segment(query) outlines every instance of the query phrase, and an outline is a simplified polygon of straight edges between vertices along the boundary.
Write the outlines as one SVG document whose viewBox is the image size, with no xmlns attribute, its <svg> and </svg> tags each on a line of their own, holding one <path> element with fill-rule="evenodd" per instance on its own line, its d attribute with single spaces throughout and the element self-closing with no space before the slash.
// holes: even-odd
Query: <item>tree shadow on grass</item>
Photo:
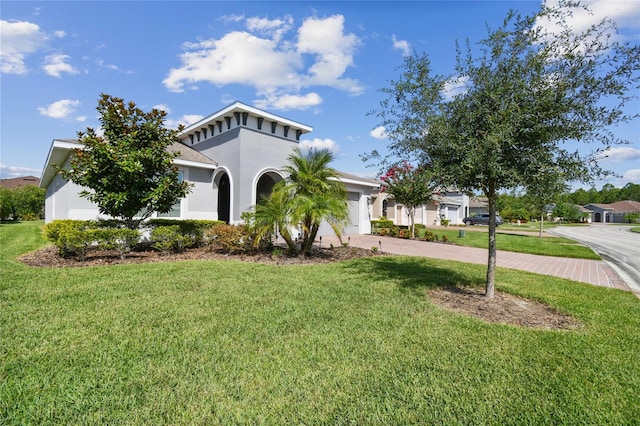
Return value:
<svg viewBox="0 0 640 426">
<path fill-rule="evenodd" d="M 398 283 L 401 289 L 422 293 L 426 290 L 439 287 L 467 287 L 484 286 L 485 270 L 479 265 L 466 264 L 458 262 L 450 262 L 443 266 L 441 261 L 436 261 L 432 259 L 404 256 L 380 256 L 360 259 L 345 266 L 351 271 L 367 275 L 376 280 L 387 280 Z"/>
</svg>

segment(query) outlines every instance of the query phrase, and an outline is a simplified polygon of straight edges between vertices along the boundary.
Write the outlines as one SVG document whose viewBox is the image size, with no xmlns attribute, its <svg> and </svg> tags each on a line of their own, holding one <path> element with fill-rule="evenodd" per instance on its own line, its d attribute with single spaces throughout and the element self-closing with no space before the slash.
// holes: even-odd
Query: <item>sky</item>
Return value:
<svg viewBox="0 0 640 426">
<path fill-rule="evenodd" d="M 362 162 L 362 154 L 375 150 L 384 152 L 388 143 L 379 118 L 369 113 L 379 108 L 384 95 L 380 90 L 399 77 L 404 55 L 427 53 L 435 72 L 447 75 L 454 73 L 456 41 L 476 43 L 487 35 L 487 28 L 498 28 L 511 8 L 528 15 L 536 12 L 542 4 L 538 1 L 308 1 L 236 1 L 232 2 L 176 1 L 1 1 L 0 10 L 0 178 L 40 175 L 53 139 L 71 139 L 88 127 L 100 128 L 96 108 L 101 92 L 133 102 L 145 111 L 157 108 L 167 111 L 167 127 L 192 123 L 238 101 L 313 127 L 300 141 L 304 147 L 331 148 L 335 157 L 333 168 L 364 177 L 374 177 L 380 171 Z M 617 136 L 630 142 L 611 151 L 600 164 L 620 176 L 595 183 L 599 189 L 606 181 L 620 188 L 629 182 L 640 184 L 640 119 L 614 130 Z M 640 42 L 640 0 L 620 1 L 590 1 L 593 15 L 577 14 L 572 22 L 578 29 L 607 15 L 616 21 L 620 30 L 616 38 L 636 44 Z M 640 102 L 634 101 L 628 112 L 640 113 Z M 588 152 L 596 146 L 584 145 Z"/>
</svg>

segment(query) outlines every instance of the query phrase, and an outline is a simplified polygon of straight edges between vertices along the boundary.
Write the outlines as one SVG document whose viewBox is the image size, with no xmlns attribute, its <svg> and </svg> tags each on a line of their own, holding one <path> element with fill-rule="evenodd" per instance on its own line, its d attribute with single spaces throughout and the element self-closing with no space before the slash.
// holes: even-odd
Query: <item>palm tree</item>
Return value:
<svg viewBox="0 0 640 426">
<path fill-rule="evenodd" d="M 309 255 L 323 219 L 327 221 L 339 238 L 348 218 L 347 191 L 343 183 L 338 180 L 340 174 L 328 165 L 334 158 L 329 150 L 310 150 L 304 155 L 297 147 L 288 158 L 289 164 L 282 169 L 289 174 L 287 179 L 276 184 L 271 195 L 256 205 L 251 226 L 253 226 L 257 236 L 264 237 L 278 231 L 293 253 Z M 299 225 L 301 233 L 299 250 L 291 234 L 291 230 Z"/>
<path fill-rule="evenodd" d="M 304 155 L 297 147 L 288 159 L 290 164 L 283 169 L 289 174 L 283 189 L 293 195 L 293 219 L 300 223 L 302 233 L 301 238 L 301 248 L 300 252 L 306 255 L 310 254 L 311 249 L 322 221 L 326 220 L 339 237 L 348 217 L 347 190 L 343 183 L 338 180 L 339 173 L 328 165 L 334 158 L 330 150 L 310 150 Z"/>
<path fill-rule="evenodd" d="M 290 251 L 295 253 L 297 249 L 295 241 L 291 235 L 290 230 L 295 227 L 295 223 L 291 223 L 292 215 L 292 203 L 291 194 L 285 191 L 275 189 L 270 196 L 261 199 L 250 216 L 251 220 L 248 224 L 251 228 L 255 246 L 258 247 L 262 241 L 279 232 L 285 241 Z"/>
</svg>

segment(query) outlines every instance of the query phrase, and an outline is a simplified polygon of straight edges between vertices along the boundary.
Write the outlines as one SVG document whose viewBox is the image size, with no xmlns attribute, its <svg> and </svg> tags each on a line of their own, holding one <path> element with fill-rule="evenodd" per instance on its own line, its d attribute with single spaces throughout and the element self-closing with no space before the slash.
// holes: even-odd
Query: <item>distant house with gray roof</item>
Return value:
<svg viewBox="0 0 640 426">
<path fill-rule="evenodd" d="M 603 204 L 589 203 L 583 207 L 592 213 L 592 221 L 595 223 L 623 223 L 627 222 L 625 219 L 625 215 L 629 213 L 634 214 L 640 214 L 640 202 L 636 201 L 627 200 L 623 201 L 607 204 Z"/>
</svg>

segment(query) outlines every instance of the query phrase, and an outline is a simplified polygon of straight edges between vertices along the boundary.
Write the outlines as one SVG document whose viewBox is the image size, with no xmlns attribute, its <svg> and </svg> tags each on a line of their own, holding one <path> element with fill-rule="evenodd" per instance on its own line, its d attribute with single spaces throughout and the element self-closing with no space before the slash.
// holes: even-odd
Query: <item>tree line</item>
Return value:
<svg viewBox="0 0 640 426">
<path fill-rule="evenodd" d="M 0 220 L 4 221 L 31 220 L 44 219 L 44 210 L 45 190 L 41 188 L 31 185 L 24 185 L 11 189 L 0 186 Z"/>
<path fill-rule="evenodd" d="M 640 201 L 640 184 L 629 183 L 621 188 L 617 188 L 611 184 L 605 184 L 600 191 L 593 187 L 587 190 L 581 188 L 574 191 L 559 195 L 553 199 L 544 207 L 545 213 L 549 212 L 555 218 L 562 218 L 568 221 L 581 221 L 582 213 L 577 206 L 584 206 L 588 204 L 608 204 L 623 200 Z M 540 211 L 535 198 L 525 193 L 514 192 L 499 194 L 497 202 L 497 209 L 500 213 L 501 217 L 507 221 L 523 221 L 540 218 Z"/>
</svg>

